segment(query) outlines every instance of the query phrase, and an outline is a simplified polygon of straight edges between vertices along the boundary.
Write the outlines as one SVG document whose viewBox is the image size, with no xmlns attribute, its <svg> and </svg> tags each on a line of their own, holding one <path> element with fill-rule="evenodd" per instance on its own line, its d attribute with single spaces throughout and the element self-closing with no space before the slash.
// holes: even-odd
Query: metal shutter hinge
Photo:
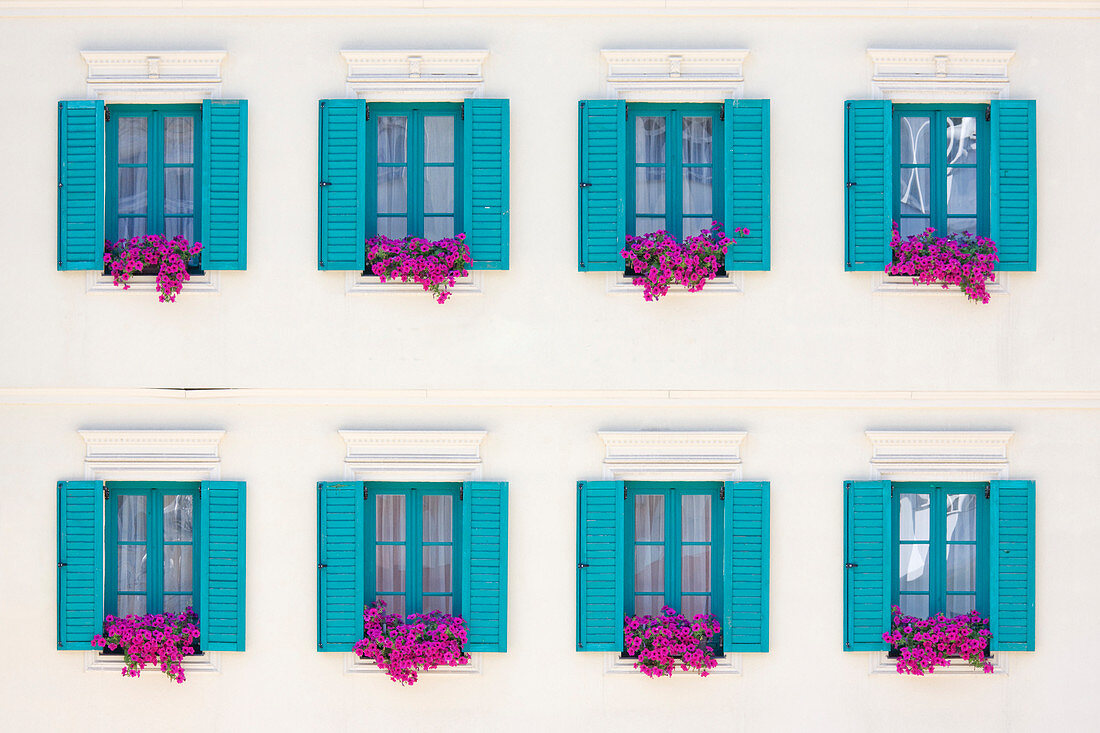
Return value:
<svg viewBox="0 0 1100 733">
<path fill-rule="evenodd" d="M 991 121 L 991 110 L 990 106 L 986 106 L 985 111 L 985 119 L 987 122 Z"/>
<path fill-rule="evenodd" d="M 364 500 L 368 499 L 369 491 L 368 487 L 364 484 L 363 494 L 363 498 Z"/>
<path fill-rule="evenodd" d="M 461 485 L 459 488 L 459 492 L 458 497 L 460 501 L 463 500 L 464 494 L 464 489 Z"/>
<path fill-rule="evenodd" d="M 370 109 L 369 104 L 365 104 L 365 119 L 369 121 L 370 119 Z"/>
<path fill-rule="evenodd" d="M 725 108 L 724 106 L 719 109 L 719 115 L 720 121 L 725 121 Z"/>
<path fill-rule="evenodd" d="M 724 484 L 720 489 L 719 496 L 720 500 L 724 500 L 725 498 L 725 489 Z"/>
<path fill-rule="evenodd" d="M 991 495 L 991 488 L 989 483 L 986 483 L 984 493 L 986 499 L 989 499 Z"/>
<path fill-rule="evenodd" d="M 107 500 L 110 498 L 110 491 L 109 487 L 105 484 L 103 489 L 104 499 Z"/>
<path fill-rule="evenodd" d="M 463 121 L 465 118 L 465 107 L 464 103 L 460 105 L 460 117 Z"/>
<path fill-rule="evenodd" d="M 109 122 L 111 118 L 109 108 L 106 104 L 104 107 L 105 119 L 105 121 Z"/>
</svg>

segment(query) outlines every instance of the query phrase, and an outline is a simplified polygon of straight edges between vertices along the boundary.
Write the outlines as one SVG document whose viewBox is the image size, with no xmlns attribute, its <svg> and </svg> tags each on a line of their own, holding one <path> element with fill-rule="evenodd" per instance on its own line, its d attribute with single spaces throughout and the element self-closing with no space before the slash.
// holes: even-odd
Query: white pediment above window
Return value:
<svg viewBox="0 0 1100 733">
<path fill-rule="evenodd" d="M 746 436 L 744 431 L 599 431 L 598 435 L 605 445 L 604 478 L 619 480 L 670 480 L 685 481 L 740 480 L 742 476 L 741 457 L 741 444 Z"/>
<path fill-rule="evenodd" d="M 79 434 L 85 442 L 85 478 L 101 480 L 169 480 L 188 481 L 220 478 L 219 443 L 225 435 L 224 430 L 79 430 Z"/>
<path fill-rule="evenodd" d="M 191 102 L 221 98 L 222 80 L 222 65 L 227 55 L 227 51 L 85 51 L 81 54 L 87 66 L 86 87 L 90 98 L 120 103 L 133 102 Z"/>
<path fill-rule="evenodd" d="M 341 55 L 347 66 L 347 88 L 349 95 L 376 101 L 425 101 L 456 102 L 482 96 L 484 84 L 483 66 L 490 52 L 486 50 L 342 50 Z"/>
<path fill-rule="evenodd" d="M 380 481 L 463 481 L 480 479 L 482 474 L 482 445 L 487 435 L 486 431 L 476 430 L 340 430 L 339 434 L 346 444 L 345 478 L 351 480 Z"/>
<path fill-rule="evenodd" d="M 743 63 L 749 52 L 743 49 L 713 49 L 709 50 L 603 50 L 600 54 L 605 66 L 607 97 L 641 101 L 675 102 L 680 101 L 703 102 L 719 102 L 725 99 L 742 97 L 744 84 Z"/>
<path fill-rule="evenodd" d="M 985 481 L 1008 478 L 1008 444 L 1014 435 L 1014 431 L 865 431 L 872 445 L 871 465 L 873 478 L 900 481 Z"/>
<path fill-rule="evenodd" d="M 872 81 L 872 98 L 903 102 L 985 102 L 995 99 L 1007 99 L 1009 92 L 1009 64 L 1016 52 L 1009 50 L 871 49 L 866 50 L 873 64 Z"/>
</svg>

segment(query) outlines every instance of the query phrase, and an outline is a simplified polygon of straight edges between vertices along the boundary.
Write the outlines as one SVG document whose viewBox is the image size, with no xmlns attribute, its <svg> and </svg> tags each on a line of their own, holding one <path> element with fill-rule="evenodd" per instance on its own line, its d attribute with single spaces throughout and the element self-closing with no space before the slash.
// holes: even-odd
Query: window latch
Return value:
<svg viewBox="0 0 1100 733">
<path fill-rule="evenodd" d="M 845 568 L 848 569 L 858 567 L 858 563 L 845 563 Z"/>
<path fill-rule="evenodd" d="M 326 187 L 332 185 L 330 182 L 326 181 L 320 181 L 319 184 L 320 187 Z"/>
<path fill-rule="evenodd" d="M 57 565 L 58 569 L 59 568 L 65 567 L 69 564 L 65 562 L 58 562 Z"/>
<path fill-rule="evenodd" d="M 578 563 L 576 568 L 580 569 L 589 567 L 589 565 L 585 563 Z"/>
<path fill-rule="evenodd" d="M 318 563 L 317 567 L 320 569 L 327 568 L 327 564 L 323 563 Z"/>
<path fill-rule="evenodd" d="M 858 184 L 855 182 L 846 182 L 845 186 L 847 187 L 845 188 L 850 188 L 855 186 Z"/>
<path fill-rule="evenodd" d="M 583 188 L 590 187 L 593 185 L 591 183 L 587 182 L 583 182 L 579 183 L 579 188 Z"/>
</svg>

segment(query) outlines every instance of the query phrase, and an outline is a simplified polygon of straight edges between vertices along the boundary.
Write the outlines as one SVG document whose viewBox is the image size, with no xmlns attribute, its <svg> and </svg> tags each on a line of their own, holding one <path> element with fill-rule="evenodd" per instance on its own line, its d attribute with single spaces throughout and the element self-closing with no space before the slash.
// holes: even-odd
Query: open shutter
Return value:
<svg viewBox="0 0 1100 733">
<path fill-rule="evenodd" d="M 849 271 L 883 270 L 892 257 L 890 241 L 892 236 L 892 105 L 887 100 L 851 100 L 845 102 L 845 174 L 846 240 L 845 269 Z"/>
<path fill-rule="evenodd" d="M 750 229 L 748 236 L 733 236 L 735 244 L 727 255 L 725 268 L 729 271 L 770 269 L 770 99 L 731 99 L 724 102 L 725 190 L 724 224 L 727 234 L 739 227 Z"/>
<path fill-rule="evenodd" d="M 508 99 L 466 99 L 464 103 L 463 182 L 463 195 L 466 239 L 473 261 L 469 269 L 478 270 L 507 270 L 509 262 L 509 104 Z"/>
<path fill-rule="evenodd" d="M 333 99 L 319 101 L 319 186 L 318 211 L 319 240 L 318 270 L 349 270 L 362 271 L 365 267 L 366 215 L 366 101 L 361 99 Z"/>
<path fill-rule="evenodd" d="M 1035 485 L 1033 481 L 1001 480 L 990 482 L 990 616 L 992 636 L 991 648 L 995 651 L 1035 651 Z"/>
<path fill-rule="evenodd" d="M 103 268 L 105 228 L 105 164 L 104 101 L 61 101 L 58 106 L 58 249 L 57 266 L 59 270 L 99 270 Z"/>
<path fill-rule="evenodd" d="M 246 487 L 243 481 L 202 481 L 199 502 L 200 515 L 199 550 L 200 606 L 199 611 L 200 649 L 212 651 L 245 651 L 245 611 Z"/>
<path fill-rule="evenodd" d="M 620 253 L 625 246 L 625 206 L 627 163 L 626 130 L 626 108 L 624 100 L 588 100 L 579 102 L 579 271 L 625 271 L 625 262 Z"/>
<path fill-rule="evenodd" d="M 845 483 L 844 580 L 844 651 L 886 650 L 889 646 L 881 637 L 889 631 L 892 593 L 891 550 L 891 485 L 889 481 L 854 481 Z"/>
<path fill-rule="evenodd" d="M 624 567 L 624 481 L 588 481 L 578 483 L 577 572 L 577 651 L 622 651 L 624 622 L 623 599 L 625 590 Z"/>
<path fill-rule="evenodd" d="M 991 217 L 991 237 L 997 245 L 1000 261 L 996 269 L 1034 271 L 1036 267 L 1036 108 L 1034 100 L 992 100 L 990 112 L 991 147 L 990 211 Z"/>
<path fill-rule="evenodd" d="M 468 625 L 469 632 L 467 650 L 473 652 L 505 652 L 507 648 L 507 506 L 508 484 L 503 482 L 468 481 L 463 484 L 462 513 L 462 614 Z"/>
<path fill-rule="evenodd" d="M 244 270 L 246 266 L 247 162 L 247 100 L 204 100 L 202 110 L 202 161 L 201 260 L 203 268 L 209 270 Z"/>
<path fill-rule="evenodd" d="M 103 482 L 99 481 L 65 481 L 57 483 L 57 517 L 58 523 L 57 588 L 58 635 L 57 648 L 63 650 L 92 650 L 92 637 L 103 632 L 104 613 L 103 590 L 104 568 L 104 543 L 103 539 L 104 513 Z"/>
<path fill-rule="evenodd" d="M 355 643 L 364 637 L 365 574 L 365 517 L 364 482 L 320 482 L 318 486 L 318 651 L 352 651 Z"/>
<path fill-rule="evenodd" d="M 725 482 L 723 541 L 723 572 L 724 590 L 723 649 L 727 652 L 767 652 L 769 633 L 769 558 L 770 536 L 770 486 L 768 482 Z"/>
</svg>

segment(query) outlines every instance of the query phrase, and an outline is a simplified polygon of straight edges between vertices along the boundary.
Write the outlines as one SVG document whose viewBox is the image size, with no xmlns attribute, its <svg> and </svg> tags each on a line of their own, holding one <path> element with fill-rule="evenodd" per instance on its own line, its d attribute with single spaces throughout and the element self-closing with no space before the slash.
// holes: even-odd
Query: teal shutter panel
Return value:
<svg viewBox="0 0 1100 733">
<path fill-rule="evenodd" d="M 105 143 L 104 122 L 105 110 L 103 101 L 63 101 L 58 104 L 58 253 L 57 266 L 59 270 L 101 270 L 103 266 L 105 227 Z"/>
<path fill-rule="evenodd" d="M 364 637 L 365 571 L 365 507 L 363 482 L 323 482 L 318 484 L 318 651 L 352 651 L 354 643 Z"/>
<path fill-rule="evenodd" d="M 92 637 L 103 632 L 104 612 L 103 588 L 104 570 L 104 544 L 103 540 L 104 514 L 103 482 L 99 481 L 64 481 L 57 484 L 58 553 L 57 586 L 58 637 L 57 647 L 61 650 L 92 650 Z"/>
<path fill-rule="evenodd" d="M 199 624 L 201 633 L 200 649 L 212 651 L 245 651 L 245 619 L 246 586 L 245 577 L 246 533 L 246 482 L 234 481 L 202 481 L 199 500 L 200 520 L 199 572 L 200 590 Z"/>
<path fill-rule="evenodd" d="M 770 484 L 766 482 L 725 482 L 723 541 L 723 574 L 724 588 L 723 649 L 727 652 L 767 652 L 769 635 L 770 494 Z"/>
<path fill-rule="evenodd" d="M 626 225 L 625 208 L 627 162 L 626 129 L 626 108 L 624 100 L 588 100 L 579 102 L 579 271 L 625 271 L 625 261 L 620 254 L 625 244 Z"/>
<path fill-rule="evenodd" d="M 891 615 L 892 583 L 891 560 L 892 556 L 891 485 L 889 481 L 854 481 L 845 483 L 844 580 L 844 651 L 887 650 L 889 645 L 883 641 L 882 635 L 889 631 Z"/>
<path fill-rule="evenodd" d="M 892 179 L 892 105 L 887 100 L 850 100 L 845 103 L 845 179 L 846 235 L 845 269 L 849 271 L 883 270 L 892 257 L 891 251 L 893 190 Z"/>
<path fill-rule="evenodd" d="M 319 243 L 318 270 L 365 270 L 366 214 L 366 102 L 361 99 L 333 99 L 319 101 L 319 170 L 318 209 Z"/>
<path fill-rule="evenodd" d="M 466 239 L 473 261 L 470 270 L 507 270 L 509 263 L 509 101 L 505 99 L 466 99 L 464 103 L 463 142 L 463 196 Z"/>
<path fill-rule="evenodd" d="M 207 270 L 246 270 L 247 160 L 247 100 L 204 100 L 202 110 L 202 200 L 201 219 L 202 267 Z"/>
<path fill-rule="evenodd" d="M 728 234 L 738 227 L 750 229 L 750 234 L 744 237 L 731 235 L 737 242 L 726 258 L 726 270 L 770 270 L 770 100 L 766 99 L 725 100 L 724 142 L 725 148 L 725 207 L 723 223 Z"/>
<path fill-rule="evenodd" d="M 577 574 L 577 651 L 623 651 L 624 612 L 623 607 L 625 587 L 624 568 L 624 481 L 589 481 L 578 483 Z"/>
<path fill-rule="evenodd" d="M 462 503 L 462 574 L 461 597 L 462 615 L 468 625 L 469 632 L 467 652 L 507 652 L 507 586 L 508 484 L 503 482 L 468 481 L 464 483 Z"/>
<path fill-rule="evenodd" d="M 1034 100 L 992 100 L 990 114 L 991 150 L 990 208 L 991 222 L 991 237 L 997 245 L 1000 261 L 996 269 L 1034 271 L 1036 267 L 1036 108 Z"/>
<path fill-rule="evenodd" d="M 1035 485 L 1034 481 L 1002 480 L 990 483 L 990 616 L 992 636 L 991 648 L 995 651 L 1035 651 Z"/>
</svg>

